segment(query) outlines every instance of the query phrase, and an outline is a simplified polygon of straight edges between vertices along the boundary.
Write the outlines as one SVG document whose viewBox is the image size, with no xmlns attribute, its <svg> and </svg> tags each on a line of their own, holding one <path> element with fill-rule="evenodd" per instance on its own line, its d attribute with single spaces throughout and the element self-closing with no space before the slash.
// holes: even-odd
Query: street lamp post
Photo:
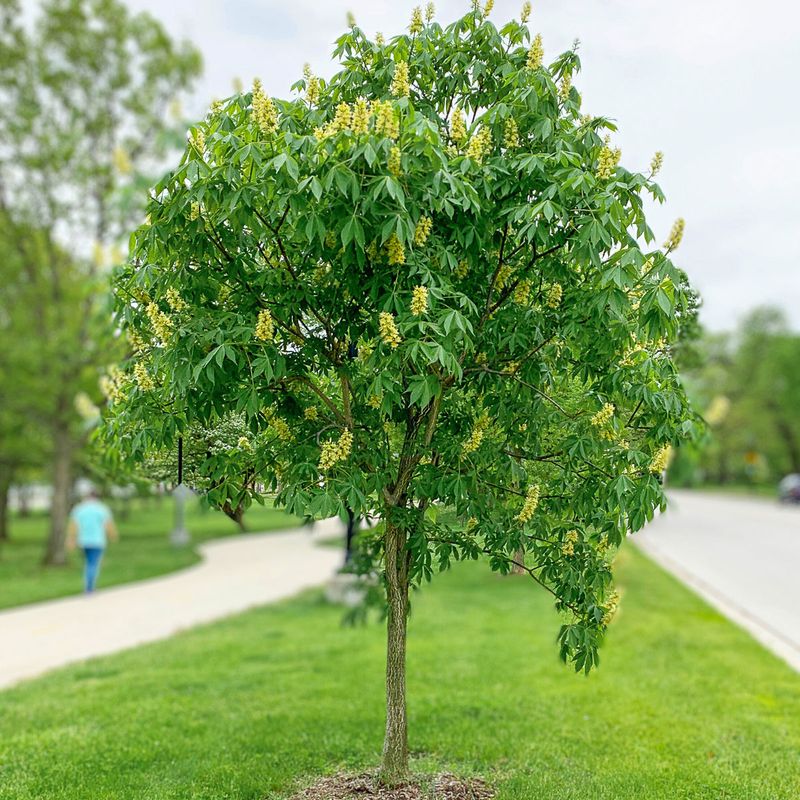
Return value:
<svg viewBox="0 0 800 800">
<path fill-rule="evenodd" d="M 190 536 L 185 524 L 185 510 L 186 500 L 191 496 L 192 492 L 183 482 L 183 439 L 179 436 L 178 443 L 178 484 L 173 491 L 173 495 L 175 506 L 174 527 L 170 535 L 170 541 L 173 546 L 180 547 L 187 545 L 190 540 Z"/>
</svg>

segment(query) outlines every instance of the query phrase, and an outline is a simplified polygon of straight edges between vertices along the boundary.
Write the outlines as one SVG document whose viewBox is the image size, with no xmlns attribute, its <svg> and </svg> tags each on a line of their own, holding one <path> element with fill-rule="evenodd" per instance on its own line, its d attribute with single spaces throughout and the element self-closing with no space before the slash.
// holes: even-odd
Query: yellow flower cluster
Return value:
<svg viewBox="0 0 800 800">
<path fill-rule="evenodd" d="M 263 133 L 270 134 L 276 131 L 278 127 L 278 116 L 276 108 L 271 98 L 267 96 L 263 89 L 260 79 L 256 78 L 253 83 L 252 100 L 252 104 L 253 116 L 258 126 Z"/>
<path fill-rule="evenodd" d="M 494 0 L 487 0 L 484 7 L 483 14 L 484 18 L 488 18 L 490 15 L 494 5 Z"/>
<path fill-rule="evenodd" d="M 577 530 L 570 530 L 565 537 L 565 541 L 562 545 L 561 550 L 562 554 L 566 556 L 573 556 L 575 545 L 578 541 L 579 537 Z"/>
<path fill-rule="evenodd" d="M 94 421 L 100 416 L 100 412 L 98 408 L 92 401 L 88 394 L 84 392 L 79 392 L 74 399 L 74 406 L 77 412 L 82 419 L 88 421 Z"/>
<path fill-rule="evenodd" d="M 464 279 L 469 272 L 470 268 L 469 262 L 465 259 L 462 259 L 455 268 L 454 273 L 455 277 L 460 280 Z"/>
<path fill-rule="evenodd" d="M 304 409 L 304 415 L 305 419 L 312 420 L 318 420 L 318 410 L 316 406 L 309 406 Z"/>
<path fill-rule="evenodd" d="M 414 238 L 414 242 L 415 246 L 420 247 L 424 246 L 430 235 L 432 228 L 432 218 L 423 215 L 419 219 L 415 227 Z"/>
<path fill-rule="evenodd" d="M 660 170 L 663 164 L 663 152 L 657 151 L 654 155 L 650 163 L 651 177 L 654 177 Z"/>
<path fill-rule="evenodd" d="M 128 175 L 132 170 L 132 164 L 128 153 L 123 147 L 119 146 L 113 150 L 112 158 L 115 169 L 122 175 Z"/>
<path fill-rule="evenodd" d="M 307 80 L 306 87 L 306 99 L 309 105 L 315 105 L 318 103 L 320 96 L 320 88 L 319 77 L 312 75 L 310 75 Z"/>
<path fill-rule="evenodd" d="M 153 330 L 158 338 L 162 341 L 166 341 L 171 335 L 173 328 L 173 323 L 169 316 L 165 313 L 154 303 L 150 302 L 147 307 L 146 312 Z"/>
<path fill-rule="evenodd" d="M 237 449 L 247 452 L 252 452 L 252 446 L 250 441 L 248 437 L 243 435 L 238 438 L 237 445 Z"/>
<path fill-rule="evenodd" d="M 375 41 L 377 46 L 382 47 L 385 45 L 385 38 L 383 34 L 384 33 L 378 32 L 376 34 Z"/>
<path fill-rule="evenodd" d="M 713 427 L 719 425 L 727 416 L 730 410 L 731 402 L 727 396 L 723 395 L 717 395 L 712 400 L 704 414 L 705 420 L 709 426 Z"/>
<path fill-rule="evenodd" d="M 684 235 L 685 221 L 683 218 L 678 218 L 674 222 L 668 237 L 664 244 L 664 248 L 668 252 L 675 250 L 680 244 Z"/>
<path fill-rule="evenodd" d="M 506 285 L 513 272 L 513 268 L 507 264 L 503 264 L 498 271 L 495 281 L 495 285 L 498 290 L 502 290 Z"/>
<path fill-rule="evenodd" d="M 268 309 L 262 309 L 258 315 L 254 335 L 257 340 L 267 342 L 272 342 L 274 338 L 274 322 L 271 313 Z"/>
<path fill-rule="evenodd" d="M 506 121 L 504 131 L 504 143 L 507 148 L 511 149 L 518 148 L 520 141 L 519 130 L 517 122 L 513 117 L 509 117 Z"/>
<path fill-rule="evenodd" d="M 490 423 L 490 420 L 487 412 L 483 412 L 479 418 L 475 421 L 472 431 L 468 439 L 464 443 L 462 448 L 465 455 L 473 452 L 478 449 L 482 442 Z"/>
<path fill-rule="evenodd" d="M 528 52 L 527 67 L 531 69 L 538 69 L 542 66 L 544 54 L 543 46 L 543 42 L 541 34 L 537 34 L 534 38 Z"/>
<path fill-rule="evenodd" d="M 522 25 L 527 23 L 531 13 L 531 2 L 528 0 L 526 0 L 523 4 L 521 11 L 520 18 Z"/>
<path fill-rule="evenodd" d="M 616 614 L 619 606 L 620 596 L 616 590 L 613 590 L 606 601 L 601 607 L 603 609 L 602 624 L 608 626 L 611 622 Z"/>
<path fill-rule="evenodd" d="M 457 144 L 461 144 L 467 139 L 467 131 L 465 119 L 463 112 L 460 106 L 457 106 L 450 122 L 450 136 L 453 142 Z"/>
<path fill-rule="evenodd" d="M 563 287 L 558 283 L 554 283 L 550 287 L 547 293 L 546 299 L 545 301 L 547 306 L 552 309 L 555 309 L 559 307 L 561 303 L 563 295 Z"/>
<path fill-rule="evenodd" d="M 432 2 L 428 2 L 426 7 L 425 18 L 426 22 L 430 22 L 433 20 L 435 13 L 435 4 Z"/>
<path fill-rule="evenodd" d="M 606 137 L 604 145 L 601 149 L 598 158 L 598 166 L 596 174 L 600 180 L 609 180 L 612 176 L 621 158 L 621 150 L 618 148 L 610 148 L 610 137 Z"/>
<path fill-rule="evenodd" d="M 348 27 L 352 28 L 356 26 L 356 19 L 354 14 L 350 10 L 346 14 L 346 19 Z"/>
<path fill-rule="evenodd" d="M 125 386 L 127 379 L 125 375 L 118 366 L 114 365 L 108 368 L 107 374 L 102 376 L 99 381 L 99 388 L 104 397 L 111 403 L 119 402 L 123 400 L 125 396 Z"/>
<path fill-rule="evenodd" d="M 196 128 L 189 136 L 189 144 L 201 155 L 203 155 L 205 151 L 205 135 L 201 128 Z"/>
<path fill-rule="evenodd" d="M 190 221 L 195 221 L 200 217 L 201 207 L 199 202 L 195 201 L 191 203 L 189 217 Z"/>
<path fill-rule="evenodd" d="M 610 403 L 606 403 L 602 408 L 591 417 L 590 422 L 591 425 L 597 428 L 604 428 L 611 420 L 615 412 L 615 406 Z"/>
<path fill-rule="evenodd" d="M 572 77 L 570 73 L 567 73 L 563 75 L 559 88 L 559 97 L 562 102 L 566 102 L 569 97 L 572 85 Z"/>
<path fill-rule="evenodd" d="M 405 249 L 404 245 L 397 236 L 396 233 L 392 233 L 386 244 L 387 249 L 388 261 L 390 265 L 397 265 L 405 263 Z"/>
<path fill-rule="evenodd" d="M 373 102 L 372 107 L 372 111 L 375 115 L 375 134 L 381 136 L 385 136 L 396 141 L 399 135 L 399 123 L 392 102 L 388 100 L 382 101 L 378 100 Z"/>
<path fill-rule="evenodd" d="M 127 336 L 128 341 L 134 353 L 142 353 L 146 348 L 146 344 L 143 338 L 133 329 L 128 329 Z"/>
<path fill-rule="evenodd" d="M 409 70 L 407 61 L 400 61 L 395 64 L 394 75 L 390 87 L 391 94 L 397 97 L 404 97 L 408 96 L 410 90 L 409 77 Z"/>
<path fill-rule="evenodd" d="M 513 300 L 517 305 L 525 306 L 529 304 L 531 288 L 532 286 L 530 280 L 524 279 L 517 284 L 513 294 Z"/>
<path fill-rule="evenodd" d="M 336 464 L 347 459 L 350 455 L 353 442 L 353 435 L 348 429 L 344 429 L 338 440 L 325 442 L 322 446 L 318 468 L 320 472 L 326 472 Z"/>
<path fill-rule="evenodd" d="M 293 441 L 294 437 L 286 421 L 281 417 L 271 413 L 268 418 L 271 427 L 280 441 L 287 442 Z"/>
<path fill-rule="evenodd" d="M 402 339 L 396 326 L 393 315 L 387 312 L 381 312 L 379 316 L 379 333 L 382 341 L 394 349 L 401 343 Z"/>
<path fill-rule="evenodd" d="M 134 378 L 141 391 L 148 392 L 155 389 L 155 383 L 144 364 L 141 362 L 136 362 L 133 370 Z"/>
<path fill-rule="evenodd" d="M 423 286 L 418 286 L 413 289 L 410 307 L 412 315 L 420 316 L 426 312 L 428 305 L 428 289 Z"/>
<path fill-rule="evenodd" d="M 387 166 L 389 170 L 393 175 L 398 176 L 402 173 L 401 157 L 401 152 L 400 148 L 396 146 L 392 146 L 390 150 Z"/>
<path fill-rule="evenodd" d="M 375 409 L 380 408 L 382 401 L 380 395 L 373 394 L 368 398 L 367 403 L 368 407 Z"/>
<path fill-rule="evenodd" d="M 222 284 L 219 288 L 217 296 L 217 300 L 220 305 L 225 304 L 232 294 L 232 290 L 230 286 L 226 284 Z"/>
<path fill-rule="evenodd" d="M 649 466 L 649 471 L 654 474 L 661 474 L 667 467 L 671 458 L 672 450 L 671 445 L 667 444 L 660 448 L 653 457 Z"/>
<path fill-rule="evenodd" d="M 409 28 L 409 31 L 413 36 L 423 31 L 423 21 L 421 8 L 418 6 L 413 9 L 411 21 Z"/>
<path fill-rule="evenodd" d="M 492 145 L 492 137 L 490 129 L 486 126 L 482 126 L 476 135 L 473 136 L 467 147 L 466 156 L 480 164 L 491 149 Z"/>
<path fill-rule="evenodd" d="M 172 310 L 177 313 L 185 310 L 188 308 L 188 304 L 183 299 L 178 291 L 173 287 L 169 287 L 166 292 L 165 297 L 167 303 Z"/>
<path fill-rule="evenodd" d="M 522 508 L 515 519 L 525 525 L 533 516 L 538 506 L 540 497 L 540 487 L 536 484 L 531 484 L 527 490 L 525 500 Z"/>
<path fill-rule="evenodd" d="M 333 119 L 328 127 L 331 133 L 345 131 L 351 127 L 352 119 L 352 110 L 346 102 L 342 102 L 337 105 Z"/>
<path fill-rule="evenodd" d="M 352 120 L 351 124 L 352 130 L 355 134 L 367 134 L 371 115 L 367 101 L 363 98 L 358 98 L 354 106 L 352 114 Z"/>
</svg>

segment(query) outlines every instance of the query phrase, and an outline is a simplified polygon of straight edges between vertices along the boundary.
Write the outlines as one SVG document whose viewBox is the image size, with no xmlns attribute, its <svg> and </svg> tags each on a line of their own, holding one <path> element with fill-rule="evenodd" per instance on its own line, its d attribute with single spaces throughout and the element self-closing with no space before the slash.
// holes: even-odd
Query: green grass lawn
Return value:
<svg viewBox="0 0 800 800">
<path fill-rule="evenodd" d="M 621 555 L 618 573 L 624 602 L 603 649 L 601 669 L 586 679 L 558 664 L 553 642 L 558 622 L 548 597 L 524 578 L 500 578 L 480 564 L 461 565 L 415 596 L 409 643 L 410 734 L 415 770 L 483 774 L 497 787 L 500 800 L 659 800 L 699 799 L 794 800 L 800 796 L 800 677 L 631 548 Z M 376 765 L 382 738 L 383 627 L 341 628 L 341 610 L 324 604 L 316 591 L 299 598 L 182 634 L 170 640 L 66 669 L 0 694 L 0 799 L 5 800 L 201 800 L 257 800 L 287 797 L 299 781 L 341 769 L 360 770 Z"/>
<path fill-rule="evenodd" d="M 684 487 L 677 486 L 673 488 L 716 494 L 734 495 L 745 497 L 754 497 L 777 500 L 778 498 L 778 489 L 777 485 L 753 484 L 699 484 L 701 485 Z"/>
<path fill-rule="evenodd" d="M 194 564 L 200 559 L 196 547 L 175 548 L 169 542 L 169 533 L 173 525 L 173 501 L 166 499 L 159 504 L 154 501 L 134 501 L 126 515 L 118 512 L 116 518 L 121 540 L 108 546 L 102 565 L 99 586 L 103 587 L 151 577 Z M 43 513 L 24 518 L 12 517 L 10 541 L 0 544 L 0 608 L 8 607 L 78 593 L 82 590 L 82 555 L 78 552 L 72 554 L 67 567 L 43 567 L 41 561 L 48 528 L 48 518 Z M 214 538 L 239 533 L 238 527 L 221 512 L 201 507 L 199 501 L 191 501 L 187 507 L 186 523 L 192 537 L 192 545 Z M 295 525 L 298 521 L 271 507 L 255 505 L 245 514 L 245 523 L 249 531 L 266 531 Z"/>
</svg>

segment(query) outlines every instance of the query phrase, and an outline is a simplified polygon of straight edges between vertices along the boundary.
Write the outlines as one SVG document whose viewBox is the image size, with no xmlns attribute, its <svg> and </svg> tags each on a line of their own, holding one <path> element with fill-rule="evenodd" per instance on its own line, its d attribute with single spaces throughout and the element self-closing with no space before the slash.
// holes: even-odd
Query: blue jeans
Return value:
<svg viewBox="0 0 800 800">
<path fill-rule="evenodd" d="M 99 571 L 100 565 L 104 550 L 102 547 L 84 547 L 83 550 L 85 558 L 85 568 L 84 572 L 85 590 L 88 594 L 94 590 Z"/>
</svg>

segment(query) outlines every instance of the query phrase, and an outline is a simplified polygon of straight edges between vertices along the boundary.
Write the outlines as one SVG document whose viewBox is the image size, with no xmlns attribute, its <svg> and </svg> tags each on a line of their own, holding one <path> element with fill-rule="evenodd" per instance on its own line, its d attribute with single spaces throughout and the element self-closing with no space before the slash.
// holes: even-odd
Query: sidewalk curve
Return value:
<svg viewBox="0 0 800 800">
<path fill-rule="evenodd" d="M 98 591 L 94 595 L 71 597 L 0 611 L 0 689 L 64 665 L 168 637 L 183 629 L 214 620 L 293 595 L 327 580 L 342 563 L 342 552 L 337 548 L 317 546 L 316 540 L 340 530 L 342 524 L 337 518 L 316 523 L 313 534 L 306 528 L 268 534 L 246 534 L 205 543 L 199 547 L 203 562 L 177 573 Z"/>
</svg>

